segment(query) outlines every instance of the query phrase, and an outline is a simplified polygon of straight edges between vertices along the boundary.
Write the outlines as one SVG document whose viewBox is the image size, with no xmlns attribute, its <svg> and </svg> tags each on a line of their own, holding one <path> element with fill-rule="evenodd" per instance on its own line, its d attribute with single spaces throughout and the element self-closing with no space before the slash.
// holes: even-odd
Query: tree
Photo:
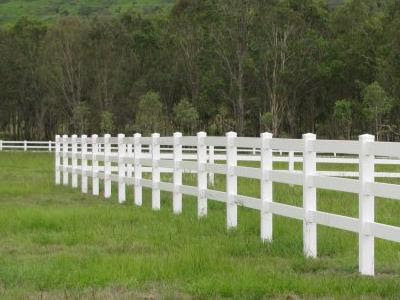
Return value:
<svg viewBox="0 0 400 300">
<path fill-rule="evenodd" d="M 221 65 L 227 76 L 226 90 L 224 90 L 224 97 L 232 104 L 236 122 L 236 129 L 240 135 L 244 133 L 245 119 L 245 76 L 246 62 L 249 58 L 249 50 L 252 24 L 255 14 L 255 10 L 251 0 L 227 0 L 217 2 L 217 7 L 220 19 L 220 21 L 213 24 L 212 32 L 213 40 L 215 44 L 215 52 L 220 59 Z"/>
<path fill-rule="evenodd" d="M 113 133 L 114 127 L 114 117 L 112 113 L 108 111 L 103 111 L 100 115 L 100 129 L 101 133 L 105 134 L 108 133 Z"/>
<path fill-rule="evenodd" d="M 163 122 L 163 115 L 162 106 L 159 94 L 155 92 L 150 91 L 141 97 L 139 103 L 136 116 L 136 126 L 138 131 L 144 134 L 150 134 L 155 132 L 159 132 L 162 128 Z"/>
<path fill-rule="evenodd" d="M 183 131 L 185 133 L 192 135 L 194 130 L 196 127 L 198 122 L 199 116 L 197 111 L 195 107 L 189 102 L 187 98 L 184 98 L 175 106 L 174 110 L 174 114 L 175 124 L 177 124 Z"/>
<path fill-rule="evenodd" d="M 373 120 L 375 125 L 374 128 L 377 140 L 379 140 L 382 127 L 384 120 L 384 116 L 391 111 L 393 101 L 382 88 L 376 81 L 366 87 L 363 92 L 363 106 L 365 115 L 368 120 Z"/>
<path fill-rule="evenodd" d="M 341 126 L 344 126 L 346 133 L 345 132 L 346 139 L 351 139 L 352 114 L 352 104 L 351 100 L 345 99 L 340 100 L 336 101 L 334 109 L 334 116 L 339 122 Z"/>
</svg>

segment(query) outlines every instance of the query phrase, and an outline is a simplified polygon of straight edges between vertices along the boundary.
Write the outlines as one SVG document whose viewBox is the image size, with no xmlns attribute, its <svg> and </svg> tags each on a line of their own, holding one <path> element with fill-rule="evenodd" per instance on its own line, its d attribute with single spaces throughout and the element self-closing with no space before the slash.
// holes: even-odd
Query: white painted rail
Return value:
<svg viewBox="0 0 400 300">
<path fill-rule="evenodd" d="M 375 142 L 370 134 L 361 136 L 359 141 L 335 141 L 317 140 L 314 134 L 305 134 L 302 139 L 274 139 L 270 133 L 263 133 L 260 138 L 242 138 L 231 132 L 225 137 L 207 137 L 203 131 L 195 137 L 183 137 L 179 132 L 172 137 L 160 137 L 157 133 L 148 138 L 136 133 L 134 137 L 126 137 L 121 134 L 116 137 L 105 136 L 79 137 L 56 136 L 55 151 L 55 182 L 60 185 L 62 176 L 64 185 L 69 183 L 68 176 L 72 174 L 72 185 L 76 187 L 74 178 L 80 175 L 83 187 L 87 184 L 87 177 L 93 177 L 92 191 L 94 195 L 99 195 L 99 180 L 114 182 L 118 182 L 118 198 L 120 203 L 126 202 L 126 186 L 134 186 L 134 204 L 142 205 L 142 188 L 146 187 L 152 189 L 152 207 L 156 210 L 161 209 L 160 191 L 173 192 L 173 212 L 178 215 L 182 210 L 182 194 L 194 196 L 198 198 L 198 217 L 207 217 L 207 200 L 213 200 L 226 203 L 227 211 L 227 228 L 237 228 L 237 205 L 260 211 L 261 221 L 261 240 L 272 241 L 273 214 L 303 221 L 303 233 L 304 255 L 310 257 L 317 257 L 317 224 L 353 232 L 359 234 L 359 271 L 365 275 L 374 275 L 374 238 L 379 238 L 400 243 L 400 227 L 374 222 L 374 196 L 400 200 L 400 185 L 375 182 L 376 173 L 374 167 L 383 160 L 398 165 L 398 161 L 390 158 L 400 158 L 400 143 L 387 143 Z M 317 211 L 317 188 L 359 194 L 359 217 L 355 218 Z M 328 172 L 317 172 L 318 152 L 326 153 L 330 149 L 334 149 L 336 153 L 344 152 L 352 158 L 330 158 L 350 160 L 352 164 L 358 164 L 360 172 L 352 172 L 354 176 L 360 178 L 343 178 L 327 176 Z M 273 202 L 273 182 L 303 186 L 303 206 L 299 207 Z M 240 195 L 237 186 L 237 177 L 253 178 L 261 181 L 261 199 Z M 304 162 L 302 171 L 295 171 L 292 166 L 287 170 L 274 170 L 272 162 L 282 158 L 272 156 L 272 148 L 290 152 L 289 159 L 299 162 Z M 256 148 L 261 158 L 261 167 L 248 167 L 238 166 L 237 161 L 254 155 L 240 155 L 240 147 Z M 226 175 L 226 192 L 212 190 L 207 183 L 210 173 Z M 197 186 L 182 185 L 182 173 L 198 173 Z M 160 175 L 167 172 L 173 173 L 173 182 L 163 182 Z M 105 189 L 105 198 L 111 196 L 111 185 Z M 142 178 L 142 173 L 152 173 L 151 180 Z M 166 153 L 160 153 L 166 146 L 170 151 Z M 224 154 L 215 154 L 218 147 Z M 214 147 L 207 154 L 207 147 Z M 222 160 L 217 165 L 214 160 Z M 206 157 L 214 153 L 215 157 Z"/>
</svg>

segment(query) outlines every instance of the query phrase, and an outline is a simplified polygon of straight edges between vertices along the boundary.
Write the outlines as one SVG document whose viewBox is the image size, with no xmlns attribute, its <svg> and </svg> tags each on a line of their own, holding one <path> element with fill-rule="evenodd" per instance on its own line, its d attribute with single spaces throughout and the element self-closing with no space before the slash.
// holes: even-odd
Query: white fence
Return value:
<svg viewBox="0 0 400 300">
<path fill-rule="evenodd" d="M 51 141 L 26 141 L 28 140 L 20 141 L 8 141 L 0 140 L 0 151 L 7 150 L 13 150 L 34 151 L 47 151 L 52 152 L 55 148 L 55 142 Z"/>
<path fill-rule="evenodd" d="M 51 152 L 55 150 L 55 142 L 51 141 L 8 141 L 0 140 L 0 151 L 7 150 L 12 151 L 16 150 L 31 151 L 46 151 Z M 332 164 L 359 164 L 358 156 L 349 154 L 341 155 L 334 152 L 330 151 L 325 153 L 319 153 L 317 157 L 317 163 Z M 281 162 L 288 163 L 288 170 L 295 172 L 295 163 L 303 163 L 302 152 L 277 150 L 273 150 L 273 162 Z M 260 147 L 238 147 L 238 161 L 261 161 Z M 226 149 L 223 147 L 208 146 L 208 155 L 211 162 L 222 160 L 226 160 Z M 355 171 L 319 171 L 318 174 L 339 177 L 359 177 L 359 172 Z M 375 164 L 380 165 L 396 165 L 400 166 L 400 161 L 399 157 L 379 157 L 375 159 Z M 190 146 L 183 146 L 183 160 L 193 160 L 197 159 L 196 154 L 196 149 Z M 173 155 L 173 149 L 169 146 L 160 146 L 161 159 L 172 159 Z M 375 172 L 375 178 L 400 178 L 400 172 Z M 144 153 L 147 158 L 151 158 L 151 144 L 141 146 Z M 110 149 L 115 152 L 118 148 L 118 145 L 112 144 Z M 102 150 L 105 144 L 99 142 L 99 149 Z M 213 183 L 213 176 L 212 173 L 209 177 L 210 182 Z M 171 169 L 164 169 L 163 172 L 171 172 Z M 76 150 L 81 151 L 79 143 Z M 90 148 L 90 144 L 87 146 Z"/>
<path fill-rule="evenodd" d="M 56 136 L 55 169 L 55 182 L 69 185 L 69 173 L 72 173 L 72 187 L 78 188 L 78 174 L 81 179 L 81 188 L 83 193 L 88 193 L 88 177 L 92 177 L 92 195 L 99 195 L 99 181 L 104 180 L 104 198 L 111 197 L 111 182 L 118 182 L 118 200 L 121 204 L 126 201 L 126 185 L 134 185 L 134 204 L 142 205 L 142 187 L 152 189 L 152 209 L 160 210 L 160 190 L 173 193 L 173 212 L 179 214 L 182 210 L 182 194 L 197 196 L 198 216 L 203 217 L 207 215 L 207 200 L 214 200 L 226 203 L 227 228 L 237 227 L 237 207 L 242 206 L 260 211 L 261 223 L 261 240 L 272 241 L 273 214 L 303 221 L 303 236 L 304 254 L 308 257 L 317 257 L 317 224 L 354 232 L 359 235 L 359 271 L 366 275 L 374 275 L 374 237 L 391 241 L 400 242 L 400 227 L 374 222 L 374 196 L 400 200 L 400 185 L 374 182 L 375 157 L 400 157 L 400 143 L 374 142 L 374 137 L 369 135 L 361 135 L 358 141 L 344 141 L 316 140 L 315 134 L 305 134 L 302 139 L 274 139 L 270 133 L 263 133 L 260 138 L 237 137 L 233 132 L 227 133 L 226 137 L 207 137 L 204 132 L 199 132 L 196 137 L 184 137 L 179 133 L 175 133 L 173 137 L 160 137 L 158 133 L 146 138 L 137 133 L 132 137 L 125 137 L 122 133 L 117 137 L 93 135 L 89 138 L 85 136 Z M 359 219 L 316 210 L 316 188 L 359 194 Z M 355 179 L 334 177 L 327 176 L 316 171 L 317 153 L 334 152 L 358 156 L 359 178 Z M 273 202 L 273 182 L 303 186 L 303 207 L 299 207 Z M 273 149 L 302 153 L 303 171 L 299 172 L 273 169 Z M 261 180 L 261 199 L 240 195 L 237 189 L 237 176 Z M 238 148 L 260 148 L 261 163 L 259 168 L 238 166 Z M 222 174 L 226 176 L 226 193 L 208 188 L 207 180 L 210 174 Z M 182 185 L 182 176 L 184 172 L 197 172 L 197 186 Z M 226 149 L 225 164 L 215 164 L 216 155 L 212 155 L 214 147 Z M 160 182 L 160 174 L 167 171 L 173 172 L 173 183 Z M 152 180 L 143 179 L 145 169 L 152 174 Z M 172 151 L 172 155 L 161 151 L 160 145 L 167 147 Z M 184 153 L 183 149 L 189 149 L 196 154 Z M 117 152 L 112 151 L 112 145 L 117 145 Z M 143 148 L 151 145 L 151 153 Z M 118 166 L 112 168 L 112 162 Z"/>
</svg>

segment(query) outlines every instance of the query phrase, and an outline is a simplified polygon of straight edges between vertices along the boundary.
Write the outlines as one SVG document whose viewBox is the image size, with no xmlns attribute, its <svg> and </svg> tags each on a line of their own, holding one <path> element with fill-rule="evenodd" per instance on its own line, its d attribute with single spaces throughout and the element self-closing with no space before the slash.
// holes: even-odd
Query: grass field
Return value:
<svg viewBox="0 0 400 300">
<path fill-rule="evenodd" d="M 0 0 L 0 24 L 13 23 L 23 16 L 28 16 L 38 18 L 47 21 L 52 21 L 62 16 L 73 15 L 77 16 L 106 15 L 114 15 L 132 9 L 147 14 L 170 9 L 175 1 L 173 0 L 86 0 L 72 1 L 54 0 Z"/>
<path fill-rule="evenodd" d="M 196 216 L 196 200 L 191 197 L 184 197 L 183 214 L 177 217 L 171 213 L 171 194 L 162 193 L 162 210 L 156 213 L 150 209 L 150 192 L 145 190 L 143 207 L 134 207 L 131 186 L 125 205 L 118 205 L 114 194 L 111 200 L 85 195 L 69 187 L 55 186 L 53 182 L 53 156 L 46 153 L 22 153 L 0 152 L 0 298 L 89 298 L 93 299 L 150 298 L 217 298 L 221 297 L 244 298 L 276 298 L 287 299 L 323 297 L 327 298 L 400 299 L 400 244 L 380 240 L 376 240 L 375 262 L 377 275 L 373 278 L 358 276 L 358 239 L 355 234 L 318 226 L 318 259 L 305 259 L 302 255 L 302 222 L 274 216 L 274 241 L 270 244 L 261 243 L 259 237 L 259 213 L 239 207 L 238 230 L 227 232 L 225 221 L 225 206 L 210 200 L 208 218 L 198 220 Z M 358 199 L 356 195 L 318 190 L 318 209 L 350 216 L 358 216 Z M 400 226 L 400 202 L 384 199 L 376 199 L 376 219 L 387 224 Z M 274 184 L 274 201 L 301 205 L 301 188 Z M 239 179 L 239 193 L 247 195 L 259 196 L 259 183 L 254 180 Z M 224 189 L 224 178 L 216 176 L 216 189 Z M 193 174 L 183 178 L 188 184 L 196 182 Z M 329 168 L 344 168 L 337 165 Z M 163 180 L 171 180 L 167 175 Z M 285 167 L 281 164 L 274 167 Z"/>
</svg>

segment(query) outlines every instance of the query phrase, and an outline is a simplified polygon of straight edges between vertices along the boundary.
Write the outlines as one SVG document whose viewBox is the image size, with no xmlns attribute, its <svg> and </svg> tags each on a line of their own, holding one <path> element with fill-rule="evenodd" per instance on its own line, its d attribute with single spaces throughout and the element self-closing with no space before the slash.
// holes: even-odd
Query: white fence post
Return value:
<svg viewBox="0 0 400 300">
<path fill-rule="evenodd" d="M 110 160 L 111 152 L 111 142 L 110 144 L 111 135 L 109 134 L 105 134 L 104 137 L 104 196 L 106 199 L 111 197 L 111 164 Z"/>
<path fill-rule="evenodd" d="M 134 179 L 135 177 L 134 186 L 134 201 L 136 205 L 141 206 L 142 204 L 142 184 L 141 186 L 142 172 L 141 164 L 140 160 L 142 155 L 142 147 L 140 139 L 141 139 L 141 135 L 140 133 L 136 133 L 135 135 L 134 133 Z"/>
<path fill-rule="evenodd" d="M 214 146 L 211 146 L 210 144 L 209 149 L 209 160 L 208 158 L 209 164 L 214 164 L 215 160 L 214 155 Z M 215 177 L 214 173 L 210 172 L 209 174 L 208 172 L 209 182 L 211 186 L 214 186 L 215 181 Z"/>
<path fill-rule="evenodd" d="M 226 179 L 227 207 L 226 205 L 227 220 L 227 227 L 228 229 L 237 227 L 237 205 L 236 201 L 237 191 L 237 177 L 234 169 L 237 165 L 237 148 L 235 145 L 235 140 L 238 134 L 234 132 L 228 132 L 226 135 L 227 139 L 226 154 L 227 174 Z"/>
<path fill-rule="evenodd" d="M 182 194 L 180 190 L 182 183 L 182 169 L 181 165 L 182 159 L 182 144 L 181 139 L 183 134 L 179 132 L 175 132 L 173 136 L 174 141 L 173 156 L 174 161 L 173 178 L 174 189 L 173 196 L 173 212 L 176 214 L 180 214 L 182 211 Z"/>
<path fill-rule="evenodd" d="M 133 153 L 133 143 L 129 142 L 126 145 L 127 149 L 126 156 L 127 158 L 132 159 L 134 158 Z M 132 163 L 127 163 L 127 176 L 128 178 L 132 178 L 133 176 L 133 167 Z"/>
<path fill-rule="evenodd" d="M 88 191 L 88 186 L 87 173 L 86 175 L 87 169 L 87 160 L 86 156 L 88 152 L 87 149 L 87 136 L 85 135 L 81 135 L 81 189 L 82 193 L 87 193 Z"/>
<path fill-rule="evenodd" d="M 4 150 L 3 149 L 3 142 L 4 141 L 0 140 L 0 151 Z"/>
<path fill-rule="evenodd" d="M 261 134 L 261 184 L 261 199 L 262 203 L 261 208 L 261 237 L 262 241 L 272 241 L 273 231 L 273 216 L 270 209 L 270 204 L 273 200 L 273 182 L 269 178 L 270 176 L 268 172 L 273 169 L 273 153 L 270 144 L 272 138 L 272 134 L 267 132 Z"/>
<path fill-rule="evenodd" d="M 71 139 L 72 159 L 72 186 L 73 188 L 77 188 L 78 187 L 78 183 L 77 164 L 77 135 L 72 135 Z"/>
<path fill-rule="evenodd" d="M 69 182 L 69 176 L 67 168 L 68 168 L 68 164 L 69 160 L 67 154 L 68 156 L 68 137 L 67 135 L 63 135 L 63 185 L 67 186 Z"/>
<path fill-rule="evenodd" d="M 312 177 L 316 172 L 316 153 L 313 149 L 313 143 L 316 139 L 316 135 L 309 133 L 303 135 L 304 146 L 303 157 L 303 202 L 304 214 L 305 214 L 303 222 L 303 240 L 304 256 L 313 258 L 317 256 L 317 226 L 313 218 L 313 212 L 316 211 L 316 189 L 312 183 Z"/>
<path fill-rule="evenodd" d="M 359 270 L 362 275 L 374 275 L 374 237 L 367 229 L 367 223 L 374 222 L 374 197 L 368 190 L 368 184 L 374 181 L 374 155 L 368 154 L 367 149 L 368 143 L 374 142 L 375 137 L 367 134 L 359 136 L 360 147 L 359 166 L 359 180 L 360 184 L 359 203 L 359 219 L 360 223 L 359 242 Z"/>
<path fill-rule="evenodd" d="M 93 136 L 92 134 L 92 194 L 97 196 L 98 194 L 99 196 L 99 181 L 98 172 L 99 170 L 98 163 L 96 155 L 98 154 L 98 135 L 94 134 Z"/>
<path fill-rule="evenodd" d="M 294 170 L 294 151 L 289 151 L 288 154 L 288 168 L 289 172 L 293 172 Z M 290 184 L 291 187 L 293 187 L 293 184 Z"/>
<path fill-rule="evenodd" d="M 61 136 L 57 135 L 55 137 L 55 170 L 55 182 L 58 186 L 61 182 L 61 174 L 60 167 L 61 163 L 60 154 L 60 137 Z"/>
<path fill-rule="evenodd" d="M 51 152 L 52 152 L 52 141 L 48 141 L 48 151 Z"/>
<path fill-rule="evenodd" d="M 28 141 L 24 140 L 24 151 L 27 151 L 27 142 Z"/>
<path fill-rule="evenodd" d="M 160 134 L 158 133 L 153 133 L 152 136 L 152 148 L 151 146 L 152 152 L 152 205 L 152 209 L 155 210 L 159 210 L 160 208 L 160 189 L 159 185 L 160 181 L 160 170 L 159 166 L 160 154 Z"/>
<path fill-rule="evenodd" d="M 205 169 L 205 165 L 207 162 L 207 148 L 205 144 L 205 139 L 207 135 L 205 132 L 198 132 L 197 135 L 197 152 L 198 168 L 197 173 L 198 195 L 198 216 L 199 218 L 203 217 L 207 215 L 207 199 L 206 195 L 207 185 L 207 173 Z"/>
<path fill-rule="evenodd" d="M 125 135 L 123 134 L 118 134 L 118 187 L 118 199 L 119 203 L 124 203 L 126 200 L 126 186 L 125 182 L 126 172 L 126 167 L 124 159 L 125 159 L 126 152 Z"/>
</svg>

